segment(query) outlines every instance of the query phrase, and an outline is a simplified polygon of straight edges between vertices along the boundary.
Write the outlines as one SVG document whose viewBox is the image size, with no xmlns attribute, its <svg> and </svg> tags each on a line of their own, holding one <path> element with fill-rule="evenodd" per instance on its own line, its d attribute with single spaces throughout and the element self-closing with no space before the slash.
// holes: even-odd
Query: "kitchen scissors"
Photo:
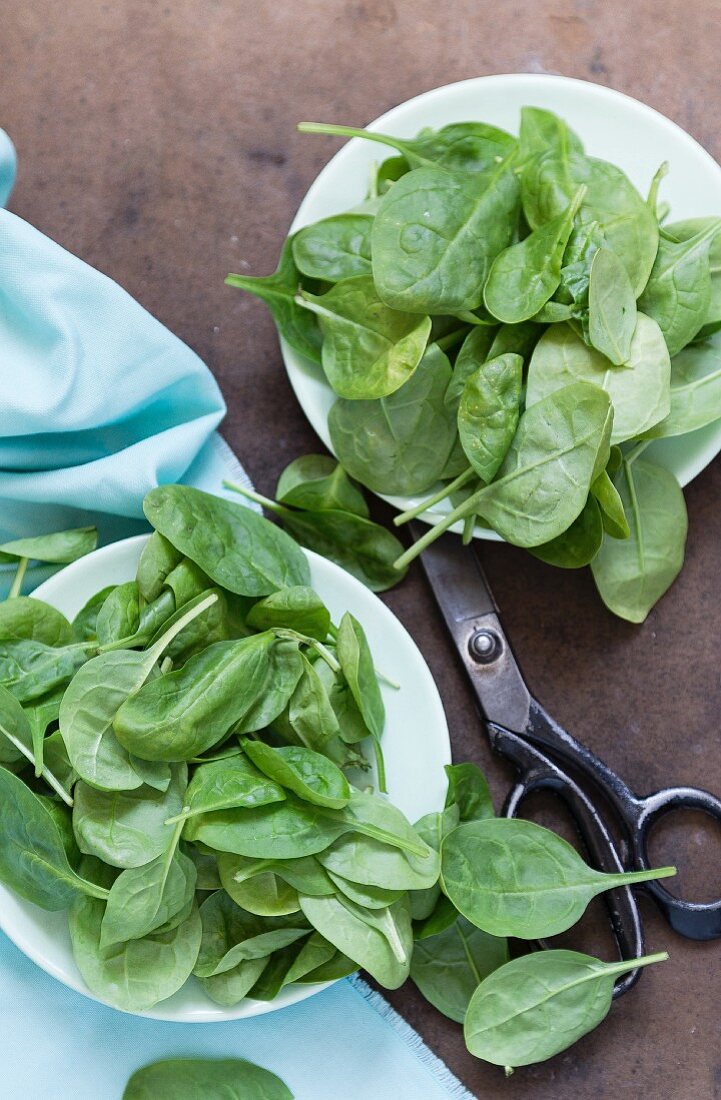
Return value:
<svg viewBox="0 0 721 1100">
<path fill-rule="evenodd" d="M 486 724 L 491 748 L 514 763 L 519 775 L 504 804 L 502 815 L 514 818 L 530 793 L 551 790 L 563 799 L 573 817 L 591 862 L 602 872 L 645 870 L 650 866 L 647 846 L 650 829 L 664 814 L 681 809 L 702 810 L 721 824 L 721 800 L 704 790 L 686 786 L 668 787 L 644 797 L 637 796 L 609 767 L 559 725 L 530 692 L 502 626 L 492 594 L 474 550 L 463 546 L 459 538 L 445 535 L 421 553 L 421 562 L 470 680 Z M 712 902 L 694 902 L 675 896 L 654 880 L 633 888 L 626 886 L 607 892 L 604 897 L 618 949 L 623 959 L 640 958 L 644 953 L 644 933 L 634 889 L 641 889 L 651 896 L 672 928 L 686 938 L 703 941 L 721 937 L 721 898 Z M 613 996 L 624 993 L 639 979 L 640 968 L 618 978 Z M 611 812 L 622 842 L 615 841 L 606 808 Z M 422 527 L 412 522 L 413 537 L 419 537 Z"/>
</svg>

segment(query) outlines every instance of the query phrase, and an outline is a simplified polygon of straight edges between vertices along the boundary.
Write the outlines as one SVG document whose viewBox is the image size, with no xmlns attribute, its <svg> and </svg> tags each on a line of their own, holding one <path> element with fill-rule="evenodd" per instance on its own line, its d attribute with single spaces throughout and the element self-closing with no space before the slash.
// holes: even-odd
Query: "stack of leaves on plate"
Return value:
<svg viewBox="0 0 721 1100">
<path fill-rule="evenodd" d="M 69 532 L 0 546 L 6 560 L 19 562 L 12 596 L 0 606 L 0 880 L 45 910 L 68 910 L 74 957 L 89 990 L 126 1011 L 142 1011 L 171 996 L 194 974 L 210 998 L 225 1007 L 248 997 L 271 1001 L 289 983 L 319 983 L 364 969 L 386 988 L 398 988 L 410 974 L 433 1005 L 464 1025 L 470 1051 L 508 1067 L 551 1056 L 597 1024 L 609 1009 L 613 977 L 643 962 L 606 963 L 568 951 L 549 951 L 508 962 L 506 936 L 535 939 L 569 928 L 598 891 L 671 873 L 672 868 L 608 876 L 590 869 L 562 839 L 534 824 L 495 819 L 486 782 L 475 764 L 449 765 L 446 807 L 412 825 L 387 797 L 382 748 L 385 712 L 376 670 L 361 624 L 347 612 L 337 624 L 311 587 L 307 557 L 286 533 L 246 507 L 183 486 L 165 486 L 146 496 L 145 513 L 155 530 L 142 551 L 135 580 L 103 589 L 70 621 L 47 603 L 17 594 L 28 559 L 67 560 L 93 546 L 93 532 Z"/>
<path fill-rule="evenodd" d="M 440 523 L 398 561 L 401 568 L 450 525 L 460 523 L 468 540 L 479 523 L 551 564 L 574 569 L 590 563 L 598 590 L 610 610 L 631 621 L 642 621 L 682 567 L 687 525 L 683 494 L 672 473 L 645 451 L 651 441 L 696 431 L 721 415 L 721 309 L 721 218 L 711 216 L 667 224 L 668 209 L 657 200 L 665 165 L 660 168 L 645 200 L 617 166 L 586 154 L 579 138 L 557 115 L 529 106 L 522 111 L 519 138 L 480 122 L 456 123 L 406 140 L 336 125 L 301 124 L 301 131 L 367 138 L 397 151 L 375 169 L 370 194 L 356 209 L 303 228 L 286 241 L 278 271 L 266 279 L 232 275 L 226 280 L 265 299 L 286 342 L 321 367 L 337 398 L 327 421 L 333 449 L 348 474 L 375 492 L 408 498 L 431 495 L 395 519 L 399 524 L 446 501 Z"/>
</svg>

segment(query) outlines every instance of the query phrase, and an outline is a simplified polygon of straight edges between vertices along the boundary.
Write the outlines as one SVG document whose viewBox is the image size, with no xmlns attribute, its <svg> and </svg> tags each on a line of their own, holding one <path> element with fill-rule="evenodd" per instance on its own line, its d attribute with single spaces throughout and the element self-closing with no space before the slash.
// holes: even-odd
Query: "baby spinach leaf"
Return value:
<svg viewBox="0 0 721 1100">
<path fill-rule="evenodd" d="M 0 544 L 0 560 L 5 562 L 22 558 L 56 564 L 68 564 L 95 549 L 97 542 L 97 531 L 95 527 L 83 527 L 59 532 L 14 540 Z"/>
<path fill-rule="evenodd" d="M 482 290 L 493 259 L 511 242 L 516 223 L 519 203 L 519 185 L 515 170 L 514 153 L 480 174 L 455 174 L 438 167 L 420 168 L 405 175 L 381 199 L 371 233 L 373 276 L 380 299 L 394 309 L 422 313 L 455 313 L 474 310 L 482 304 Z"/>
<path fill-rule="evenodd" d="M 354 882 L 385 889 L 424 890 L 433 887 L 438 880 L 439 862 L 437 854 L 429 846 L 425 856 L 417 856 L 392 847 L 368 836 L 350 834 L 340 838 L 318 856 L 320 862 L 328 871 Z"/>
<path fill-rule="evenodd" d="M 100 944 L 101 928 L 105 904 L 93 898 L 83 898 L 76 902 L 70 912 L 69 922 L 74 956 L 82 977 L 91 992 L 114 1007 L 129 1012 L 141 1012 L 168 998 L 180 988 L 191 974 L 199 951 L 202 929 L 197 906 L 193 908 L 189 916 L 176 927 L 161 929 L 147 936 L 104 948 Z"/>
<path fill-rule="evenodd" d="M 208 997 L 215 1002 L 224 1007 L 231 1007 L 243 1000 L 256 985 L 270 962 L 271 957 L 267 956 L 259 959 L 244 960 L 230 970 L 208 978 L 201 978 L 197 979 Z"/>
<path fill-rule="evenodd" d="M 168 825 L 176 821 L 219 810 L 264 805 L 285 800 L 285 793 L 279 785 L 265 776 L 242 755 L 238 755 L 198 765 L 184 795 L 182 812 L 168 818 Z"/>
<path fill-rule="evenodd" d="M 290 698 L 302 671 L 296 642 L 277 640 L 272 630 L 245 638 L 215 643 L 190 658 L 179 670 L 149 681 L 135 691 L 118 709 L 113 721 L 113 728 L 119 742 L 126 750 L 144 759 L 165 761 L 186 760 L 207 750 L 219 741 L 233 728 L 246 732 L 266 726 L 283 710 Z"/>
<path fill-rule="evenodd" d="M 336 563 L 375 592 L 385 591 L 403 579 L 404 573 L 395 569 L 394 563 L 403 546 L 392 533 L 373 521 L 345 511 L 304 512 L 279 507 L 274 511 L 280 521 L 297 542 Z"/>
<path fill-rule="evenodd" d="M 136 582 L 140 593 L 145 603 L 150 603 L 160 596 L 168 576 L 183 559 L 183 555 L 162 535 L 158 531 L 153 531 L 143 548 L 136 574 Z"/>
<path fill-rule="evenodd" d="M 174 828 L 166 823 L 167 819 L 181 812 L 187 781 L 187 768 L 185 764 L 172 765 L 170 784 L 164 793 L 144 785 L 128 791 L 101 791 L 79 780 L 74 789 L 73 825 L 76 838 L 81 851 L 115 867 L 125 868 L 138 867 L 155 859 L 168 849 Z"/>
<path fill-rule="evenodd" d="M 645 433 L 645 438 L 652 438 L 681 435 L 705 426 L 721 417 L 721 339 L 714 337 L 707 343 L 685 347 L 671 362 L 670 413 Z"/>
<path fill-rule="evenodd" d="M 194 862 L 172 843 L 168 851 L 145 865 L 122 871 L 111 887 L 101 925 L 100 944 L 101 950 L 132 940 L 140 939 L 175 920 L 179 923 L 188 917 L 193 905 L 197 876 Z"/>
<path fill-rule="evenodd" d="M 547 938 L 565 931 L 580 919 L 592 898 L 608 889 L 668 876 L 677 873 L 672 867 L 606 875 L 586 865 L 574 848 L 558 835 L 530 821 L 519 819 L 498 818 L 464 823 L 444 838 L 442 846 L 442 888 L 462 915 L 489 934 L 527 939 Z M 483 875 L 474 874 L 475 868 L 483 868 Z"/>
<path fill-rule="evenodd" d="M 381 740 L 385 723 L 385 710 L 368 643 L 362 625 L 347 611 L 341 619 L 336 640 L 338 660 L 355 702 L 372 737 L 378 774 L 378 784 L 381 791 L 385 791 L 385 771 L 381 746 Z"/>
<path fill-rule="evenodd" d="M 307 748 L 293 746 L 274 748 L 259 741 L 244 739 L 243 747 L 247 755 L 260 771 L 307 802 L 339 810 L 350 801 L 351 789 L 344 775 L 334 763 L 322 755 Z"/>
<path fill-rule="evenodd" d="M 50 605 L 32 597 L 19 596 L 0 603 L 0 638 L 6 640 L 16 640 L 23 639 L 37 641 L 49 646 L 67 646 L 74 640 L 71 625 L 63 614 Z"/>
<path fill-rule="evenodd" d="M 284 918 L 266 918 L 243 911 L 222 889 L 213 894 L 204 901 L 200 909 L 203 930 L 200 948 L 194 970 L 195 974 L 202 978 L 212 977 L 235 968 L 241 962 L 252 959 L 263 958 L 309 935 L 310 930 L 303 916 Z"/>
<path fill-rule="evenodd" d="M 497 531 L 514 544 L 528 547 L 541 545 L 565 531 L 582 510 L 592 482 L 607 462 L 613 412 L 608 397 L 601 389 L 579 381 L 555 392 L 526 410 L 519 422 L 518 430 L 495 481 L 476 493 L 477 510 Z"/>
<path fill-rule="evenodd" d="M 328 455 L 305 455 L 291 462 L 283 471 L 277 485 L 276 498 L 279 503 L 309 511 L 342 510 L 366 518 L 369 514 L 368 506 L 360 489 L 348 476 L 342 465 Z"/>
<path fill-rule="evenodd" d="M 460 916 L 447 929 L 415 943 L 410 973 L 410 977 L 423 995 L 436 1009 L 452 1020 L 463 1023 L 471 999 L 481 981 L 509 960 L 506 939 L 488 935 Z"/>
<path fill-rule="evenodd" d="M 519 137 L 520 157 L 521 163 L 525 164 L 535 156 L 553 151 L 562 155 L 571 152 L 583 153 L 584 149 L 580 139 L 560 117 L 553 112 L 537 107 L 526 106 L 521 109 L 521 119 Z"/>
<path fill-rule="evenodd" d="M 491 267 L 484 291 L 484 304 L 492 315 L 504 323 L 516 324 L 534 317 L 556 290 L 560 282 L 564 254 L 585 190 L 583 185 L 577 191 L 564 211 L 542 224 L 521 241 L 511 245 L 497 256 Z"/>
<path fill-rule="evenodd" d="M 494 811 L 491 793 L 486 779 L 479 767 L 471 762 L 464 762 L 456 765 L 446 765 L 444 769 L 448 780 L 448 787 L 445 804 L 446 808 L 454 806 L 458 808 L 460 822 L 490 818 L 494 816 Z"/>
<path fill-rule="evenodd" d="M 430 344 L 412 377 L 392 394 L 372 401 L 337 400 L 329 413 L 328 426 L 334 451 L 350 474 L 373 491 L 403 495 L 425 491 L 442 476 L 456 437 L 456 426 L 453 414 L 443 401 L 452 377 L 449 361 L 437 344 Z"/>
<path fill-rule="evenodd" d="M 229 274 L 225 281 L 227 285 L 239 288 L 260 298 L 269 309 L 280 334 L 295 350 L 313 362 L 320 363 L 321 335 L 314 317 L 297 305 L 296 296 L 300 283 L 300 275 L 293 258 L 293 237 L 285 240 L 276 272 L 267 277 L 251 277 L 240 274 Z"/>
<path fill-rule="evenodd" d="M 655 321 L 639 312 L 626 367 L 614 367 L 607 358 L 585 344 L 568 325 L 555 325 L 549 328 L 536 346 L 529 367 L 526 402 L 529 409 L 542 399 L 572 382 L 589 382 L 606 390 L 612 400 L 614 412 L 612 442 L 619 442 L 637 437 L 667 416 L 670 408 L 670 362 L 661 331 Z"/>
<path fill-rule="evenodd" d="M 334 283 L 360 275 L 369 275 L 371 271 L 370 233 L 372 222 L 372 216 L 356 213 L 346 213 L 327 218 L 298 231 L 292 239 L 292 253 L 297 269 L 307 277 Z"/>
<path fill-rule="evenodd" d="M 639 307 L 658 322 L 672 358 L 696 336 L 706 319 L 711 299 L 711 279 L 709 259 L 709 246 L 721 229 L 721 219 L 716 219 L 688 240 L 677 242 L 662 235 L 653 269 L 639 302 Z"/>
<path fill-rule="evenodd" d="M 273 872 L 269 871 L 254 876 L 240 883 L 233 883 L 233 889 L 229 892 L 234 901 L 246 911 L 261 916 L 276 916 L 289 915 L 300 911 L 299 897 L 296 889 Z"/>
<path fill-rule="evenodd" d="M 218 868 L 223 888 L 243 908 L 242 904 L 236 896 L 238 888 L 257 878 L 271 874 L 277 879 L 281 879 L 296 890 L 309 895 L 322 895 L 334 893 L 335 887 L 328 874 L 314 856 L 285 859 L 259 859 L 242 856 L 227 852 L 218 852 L 217 857 Z"/>
<path fill-rule="evenodd" d="M 665 953 L 611 963 L 605 963 L 586 955 L 566 950 L 545 950 L 509 961 L 482 981 L 470 1001 L 464 1024 L 464 1035 L 469 1051 L 477 1057 L 508 1068 L 540 1062 L 566 1049 L 601 1022 L 610 1008 L 615 978 L 637 967 L 665 960 Z"/>
<path fill-rule="evenodd" d="M 699 338 L 704 331 L 710 327 L 715 330 L 721 320 L 721 234 L 717 233 L 710 240 L 708 257 L 711 282 L 710 302 L 705 319 L 704 327 L 695 339 Z M 718 224 L 718 219 L 711 217 L 700 217 L 664 225 L 662 231 L 662 238 L 668 238 L 679 242 L 687 241 L 709 228 L 713 224 Z"/>
<path fill-rule="evenodd" d="M 187 486 L 165 485 L 152 490 L 144 499 L 144 510 L 149 522 L 175 546 L 194 562 L 220 586 L 240 595 L 264 596 L 283 587 L 309 584 L 309 568 L 306 558 L 293 540 L 275 526 L 252 510 Z"/>
<path fill-rule="evenodd" d="M 590 268 L 588 328 L 590 343 L 616 366 L 627 364 L 631 356 L 632 341 L 636 327 L 637 317 L 635 295 L 624 266 L 614 252 L 607 248 L 599 248 L 595 254 Z"/>
<path fill-rule="evenodd" d="M 288 720 L 291 727 L 303 745 L 318 752 L 327 751 L 328 742 L 340 733 L 339 724 L 323 679 L 315 666 L 303 654 L 302 659 L 303 671 L 289 703 Z"/>
<path fill-rule="evenodd" d="M 69 864 L 62 833 L 43 800 L 31 791 L 22 780 L 4 768 L 0 766 L 0 802 L 2 806 L 0 817 L 0 879 L 21 896 L 44 909 L 54 911 L 68 908 L 79 894 L 100 898 L 107 897 L 107 891 L 79 876 Z"/>
<path fill-rule="evenodd" d="M 560 568 L 575 569 L 588 565 L 596 555 L 602 544 L 604 535 L 604 525 L 598 500 L 591 494 L 580 514 L 567 529 L 555 538 L 537 547 L 529 548 L 531 553 L 542 561 Z"/>
<path fill-rule="evenodd" d="M 587 188 L 578 217 L 581 226 L 592 232 L 594 225 L 598 226 L 606 246 L 615 252 L 626 269 L 636 296 L 640 295 L 648 281 L 658 250 L 659 231 L 655 216 L 623 172 L 617 166 L 566 148 L 535 157 L 524 169 L 522 180 L 523 209 L 531 228 L 535 229 L 562 213 L 582 184 Z"/>
<path fill-rule="evenodd" d="M 147 651 L 116 650 L 101 654 L 85 664 L 75 676 L 63 698 L 60 709 L 60 728 L 72 764 L 79 776 L 92 785 L 107 790 L 129 790 L 167 774 L 167 765 L 153 767 L 134 761 L 115 735 L 113 722 L 122 704 L 140 689 L 149 676 L 166 647 L 185 626 L 214 603 L 217 597 L 210 595 L 185 612 Z"/>
<path fill-rule="evenodd" d="M 395 890 L 356 883 L 341 876 L 329 871 L 328 876 L 335 888 L 336 895 L 340 898 L 347 898 L 357 905 L 370 909 L 386 908 L 401 899 L 404 894 L 404 890 Z"/>
<path fill-rule="evenodd" d="M 475 326 L 465 338 L 457 354 L 451 377 L 445 392 L 444 401 L 450 410 L 457 414 L 461 396 L 467 380 L 476 370 L 490 358 L 490 350 L 499 331 L 498 329 L 485 326 Z"/>
<path fill-rule="evenodd" d="M 379 298 L 373 278 L 369 275 L 346 280 L 318 296 L 302 291 L 297 304 L 317 314 L 323 335 L 322 363 L 325 374 L 334 391 L 340 396 L 351 399 L 370 399 L 382 397 L 392 393 L 411 377 L 421 359 L 430 335 L 431 323 L 429 317 L 419 317 L 416 312 L 401 312 L 402 307 L 392 309 Z"/>
<path fill-rule="evenodd" d="M 320 597 L 311 588 L 304 586 L 294 586 L 279 591 L 261 600 L 253 606 L 246 619 L 246 624 L 256 630 L 263 631 L 279 628 L 291 629 L 323 642 L 328 636 L 331 623 L 330 614 Z"/>
<path fill-rule="evenodd" d="M 519 419 L 523 368 L 523 361 L 520 356 L 509 353 L 486 361 L 467 378 L 461 397 L 458 412 L 458 428 L 460 440 L 467 458 L 482 481 L 490 483 L 504 460 L 515 434 Z"/>
<path fill-rule="evenodd" d="M 9 690 L 21 703 L 31 702 L 68 683 L 87 657 L 87 648 L 79 643 L 56 648 L 34 640 L 20 639 L 0 641 L 0 684 Z"/>
<path fill-rule="evenodd" d="M 596 586 L 606 606 L 620 617 L 636 623 L 643 622 L 651 609 L 675 580 L 683 564 L 688 521 L 683 493 L 674 476 L 665 468 L 638 458 L 631 462 L 627 458 L 614 478 L 630 527 L 630 537 L 621 541 L 607 537 L 592 564 L 592 570 Z"/>
<path fill-rule="evenodd" d="M 516 145 L 515 139 L 503 130 L 482 122 L 475 121 L 452 123 L 439 129 L 425 128 L 413 139 L 403 139 L 384 134 L 357 128 L 318 123 L 299 123 L 299 132 L 335 135 L 343 137 L 357 137 L 390 146 L 402 154 L 404 161 L 414 169 L 438 164 L 450 170 L 472 172 L 483 172 L 495 166 L 498 160 L 506 156 Z M 396 164 L 393 179 L 399 179 L 401 175 Z"/>
<path fill-rule="evenodd" d="M 38 737 L 34 732 L 30 719 L 19 702 L 7 689 L 0 687 L 0 763 L 11 765 L 23 759 L 35 766 L 35 775 L 42 778 L 67 805 L 72 805 L 72 798 L 61 782 L 43 761 L 42 744 L 44 727 Z"/>
<path fill-rule="evenodd" d="M 614 538 L 621 539 L 629 538 L 630 530 L 621 498 L 609 474 L 607 468 L 596 478 L 591 487 L 591 493 L 598 503 L 601 511 L 602 524 L 605 531 Z"/>
<path fill-rule="evenodd" d="M 72 623 L 73 639 L 80 642 L 95 641 L 97 636 L 96 626 L 97 622 L 97 617 L 105 601 L 115 586 L 111 585 L 102 589 L 87 601 L 75 617 Z"/>
<path fill-rule="evenodd" d="M 195 1100 L 202 1095 L 205 1100 L 292 1100 L 292 1094 L 282 1080 L 268 1070 L 242 1059 L 168 1059 L 153 1063 L 136 1071 L 126 1085 L 122 1100 Z"/>
<path fill-rule="evenodd" d="M 132 638 L 138 631 L 140 624 L 140 594 L 136 581 L 131 581 L 114 587 L 98 612 L 95 626 L 98 642 L 104 645 L 128 638 Z"/>
<path fill-rule="evenodd" d="M 320 808 L 294 799 L 249 809 L 226 809 L 192 817 L 185 826 L 184 838 L 189 841 L 199 841 L 219 851 L 260 858 L 279 859 L 292 859 L 317 853 L 328 847 L 336 838 L 349 829 L 348 823 L 339 817 L 321 817 Z"/>
<path fill-rule="evenodd" d="M 335 896 L 321 897 L 301 897 L 301 908 L 309 921 L 328 941 L 366 970 L 383 986 L 390 989 L 398 988 L 408 977 L 413 945 L 410 915 L 407 899 L 403 899 L 384 909 L 370 911 L 356 905 L 348 899 Z"/>
</svg>

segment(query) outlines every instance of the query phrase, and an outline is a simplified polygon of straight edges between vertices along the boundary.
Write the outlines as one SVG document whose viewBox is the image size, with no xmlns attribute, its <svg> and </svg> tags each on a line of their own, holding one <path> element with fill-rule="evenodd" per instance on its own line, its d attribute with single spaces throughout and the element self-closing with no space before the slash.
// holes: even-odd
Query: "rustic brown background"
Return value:
<svg viewBox="0 0 721 1100">
<path fill-rule="evenodd" d="M 17 143 L 21 170 L 11 209 L 114 278 L 205 358 L 224 390 L 230 409 L 224 430 L 261 491 L 272 491 L 278 473 L 291 458 L 319 447 L 286 382 L 272 325 L 261 304 L 222 285 L 227 270 L 271 271 L 298 201 L 338 142 L 296 135 L 296 120 L 320 118 L 363 124 L 397 103 L 434 86 L 480 74 L 521 71 L 561 73 L 606 84 L 638 97 L 675 119 L 718 157 L 721 153 L 721 121 L 718 104 L 720 5 L 714 0 L 492 0 L 274 0 L 168 0 L 167 6 L 142 0 L 0 1 L 0 121 Z M 721 791 L 719 632 L 721 601 L 719 574 L 721 462 L 716 462 L 687 490 L 690 532 L 686 567 L 673 589 L 640 629 L 610 618 L 596 598 L 588 575 L 556 572 L 508 546 L 484 546 L 482 557 L 529 680 L 551 710 L 641 790 L 685 780 Z M 393 1002 L 477 1096 L 543 1100 L 665 1096 L 694 1100 L 721 1096 L 721 944 L 690 944 L 674 936 L 648 907 L 648 947 L 670 950 L 671 961 L 646 973 L 638 989 L 615 1006 L 606 1024 L 566 1054 L 505 1081 L 499 1071 L 468 1056 L 458 1027 L 435 1013 L 410 986 L 392 996 Z M 488 770 L 500 800 L 510 773 L 489 757 L 470 698 L 418 568 L 387 600 L 426 653 L 445 701 L 457 759 L 473 758 Z M 721 842 L 690 818 L 682 829 L 664 830 L 655 857 L 696 864 L 682 879 L 698 899 L 719 893 Z"/>
</svg>

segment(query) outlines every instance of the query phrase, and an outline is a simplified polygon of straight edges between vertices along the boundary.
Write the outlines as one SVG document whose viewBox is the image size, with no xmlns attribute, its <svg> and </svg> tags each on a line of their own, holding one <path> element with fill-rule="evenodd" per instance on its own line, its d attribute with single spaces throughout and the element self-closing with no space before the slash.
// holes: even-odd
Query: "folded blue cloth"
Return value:
<svg viewBox="0 0 721 1100">
<path fill-rule="evenodd" d="M 158 483 L 182 481 L 219 493 L 223 476 L 248 481 L 239 462 L 215 431 L 225 412 L 222 394 L 202 361 L 114 283 L 8 212 L 0 209 L 0 357 L 4 382 L 0 399 L 0 540 L 97 522 L 104 542 L 142 530 L 142 499 Z M 263 1017 L 214 1025 L 164 1023 L 125 1015 L 78 995 L 41 971 L 0 934 L 0 1033 L 3 1038 L 1 1097 L 11 1100 L 119 1100 L 127 1077 L 140 1065 L 169 1056 L 244 1057 L 270 1068 L 284 1079 L 298 1100 L 445 1100 L 471 1096 L 386 1002 L 357 979 L 346 980 L 301 1004 Z M 11 142 L 0 129 L 0 205 L 10 193 L 16 160 Z M 43 579 L 38 567 L 31 582 Z"/>
</svg>

